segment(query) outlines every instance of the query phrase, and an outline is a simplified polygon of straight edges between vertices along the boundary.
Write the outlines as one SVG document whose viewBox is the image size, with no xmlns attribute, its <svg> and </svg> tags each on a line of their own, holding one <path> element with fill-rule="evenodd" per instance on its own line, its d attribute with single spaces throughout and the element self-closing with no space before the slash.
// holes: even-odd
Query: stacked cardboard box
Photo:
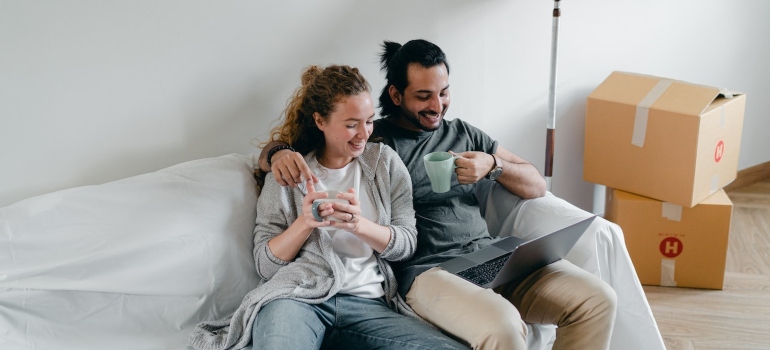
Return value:
<svg viewBox="0 0 770 350">
<path fill-rule="evenodd" d="M 628 249 L 642 284 L 722 289 L 732 204 L 722 189 L 736 178 L 745 103 L 745 95 L 717 88 L 657 77 L 623 72 L 614 72 L 588 96 L 585 133 L 584 180 L 607 186 L 606 218 L 619 224 L 623 229 Z"/>
</svg>

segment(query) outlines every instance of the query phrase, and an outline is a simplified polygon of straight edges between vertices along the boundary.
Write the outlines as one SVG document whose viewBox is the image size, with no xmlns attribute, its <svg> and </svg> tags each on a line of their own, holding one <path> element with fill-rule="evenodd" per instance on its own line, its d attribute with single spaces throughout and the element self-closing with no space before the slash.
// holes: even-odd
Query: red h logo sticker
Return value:
<svg viewBox="0 0 770 350">
<path fill-rule="evenodd" d="M 683 246 L 682 242 L 678 239 L 674 237 L 667 237 L 661 241 L 659 248 L 662 255 L 668 258 L 674 258 L 681 254 L 682 250 L 683 250 Z"/>
<path fill-rule="evenodd" d="M 723 155 L 725 146 L 723 141 L 721 140 L 720 140 L 717 145 L 715 151 L 714 158 L 717 163 L 720 161 Z"/>
</svg>

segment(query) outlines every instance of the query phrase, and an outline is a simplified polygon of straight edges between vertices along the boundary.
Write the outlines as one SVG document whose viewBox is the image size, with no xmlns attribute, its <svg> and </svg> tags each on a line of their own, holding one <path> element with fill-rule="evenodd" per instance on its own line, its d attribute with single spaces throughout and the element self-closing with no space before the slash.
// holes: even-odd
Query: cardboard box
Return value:
<svg viewBox="0 0 770 350">
<path fill-rule="evenodd" d="M 585 127 L 584 180 L 691 208 L 736 179 L 746 97 L 742 94 L 731 94 L 725 90 L 668 79 L 622 72 L 614 72 L 588 96 Z"/>
<path fill-rule="evenodd" d="M 639 278 L 642 284 L 653 285 L 719 289 L 723 288 L 724 275 L 732 210 L 732 203 L 724 191 L 720 190 L 692 208 L 687 208 L 674 204 L 659 201 L 615 189 L 607 188 L 605 218 L 618 224 L 623 230 L 627 248 Z"/>
</svg>

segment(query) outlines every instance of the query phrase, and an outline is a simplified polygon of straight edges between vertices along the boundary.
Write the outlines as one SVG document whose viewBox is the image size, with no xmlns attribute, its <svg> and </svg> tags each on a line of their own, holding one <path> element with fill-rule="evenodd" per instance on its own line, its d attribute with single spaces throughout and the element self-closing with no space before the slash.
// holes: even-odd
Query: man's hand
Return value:
<svg viewBox="0 0 770 350">
<path fill-rule="evenodd" d="M 495 161 L 493 156 L 483 152 L 470 151 L 457 154 L 450 150 L 449 153 L 460 157 L 455 160 L 457 179 L 460 184 L 472 184 L 477 182 L 487 175 L 495 164 Z"/>
<path fill-rule="evenodd" d="M 318 179 L 312 172 L 300 153 L 286 149 L 276 152 L 271 159 L 271 172 L 278 183 L 282 186 L 289 186 L 296 187 L 307 179 L 312 179 L 312 183 L 318 183 Z"/>
</svg>

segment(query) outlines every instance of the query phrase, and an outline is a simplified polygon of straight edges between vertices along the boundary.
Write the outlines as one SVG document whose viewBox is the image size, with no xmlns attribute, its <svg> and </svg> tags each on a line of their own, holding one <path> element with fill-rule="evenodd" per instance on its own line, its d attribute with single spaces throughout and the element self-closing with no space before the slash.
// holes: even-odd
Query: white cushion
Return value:
<svg viewBox="0 0 770 350">
<path fill-rule="evenodd" d="M 252 156 L 229 155 L 184 163 L 161 170 L 100 185 L 74 188 L 30 198 L 0 209 L 0 349 L 186 349 L 187 336 L 197 322 L 224 317 L 237 308 L 245 294 L 256 286 L 258 280 L 252 256 L 256 198 Z"/>
</svg>

